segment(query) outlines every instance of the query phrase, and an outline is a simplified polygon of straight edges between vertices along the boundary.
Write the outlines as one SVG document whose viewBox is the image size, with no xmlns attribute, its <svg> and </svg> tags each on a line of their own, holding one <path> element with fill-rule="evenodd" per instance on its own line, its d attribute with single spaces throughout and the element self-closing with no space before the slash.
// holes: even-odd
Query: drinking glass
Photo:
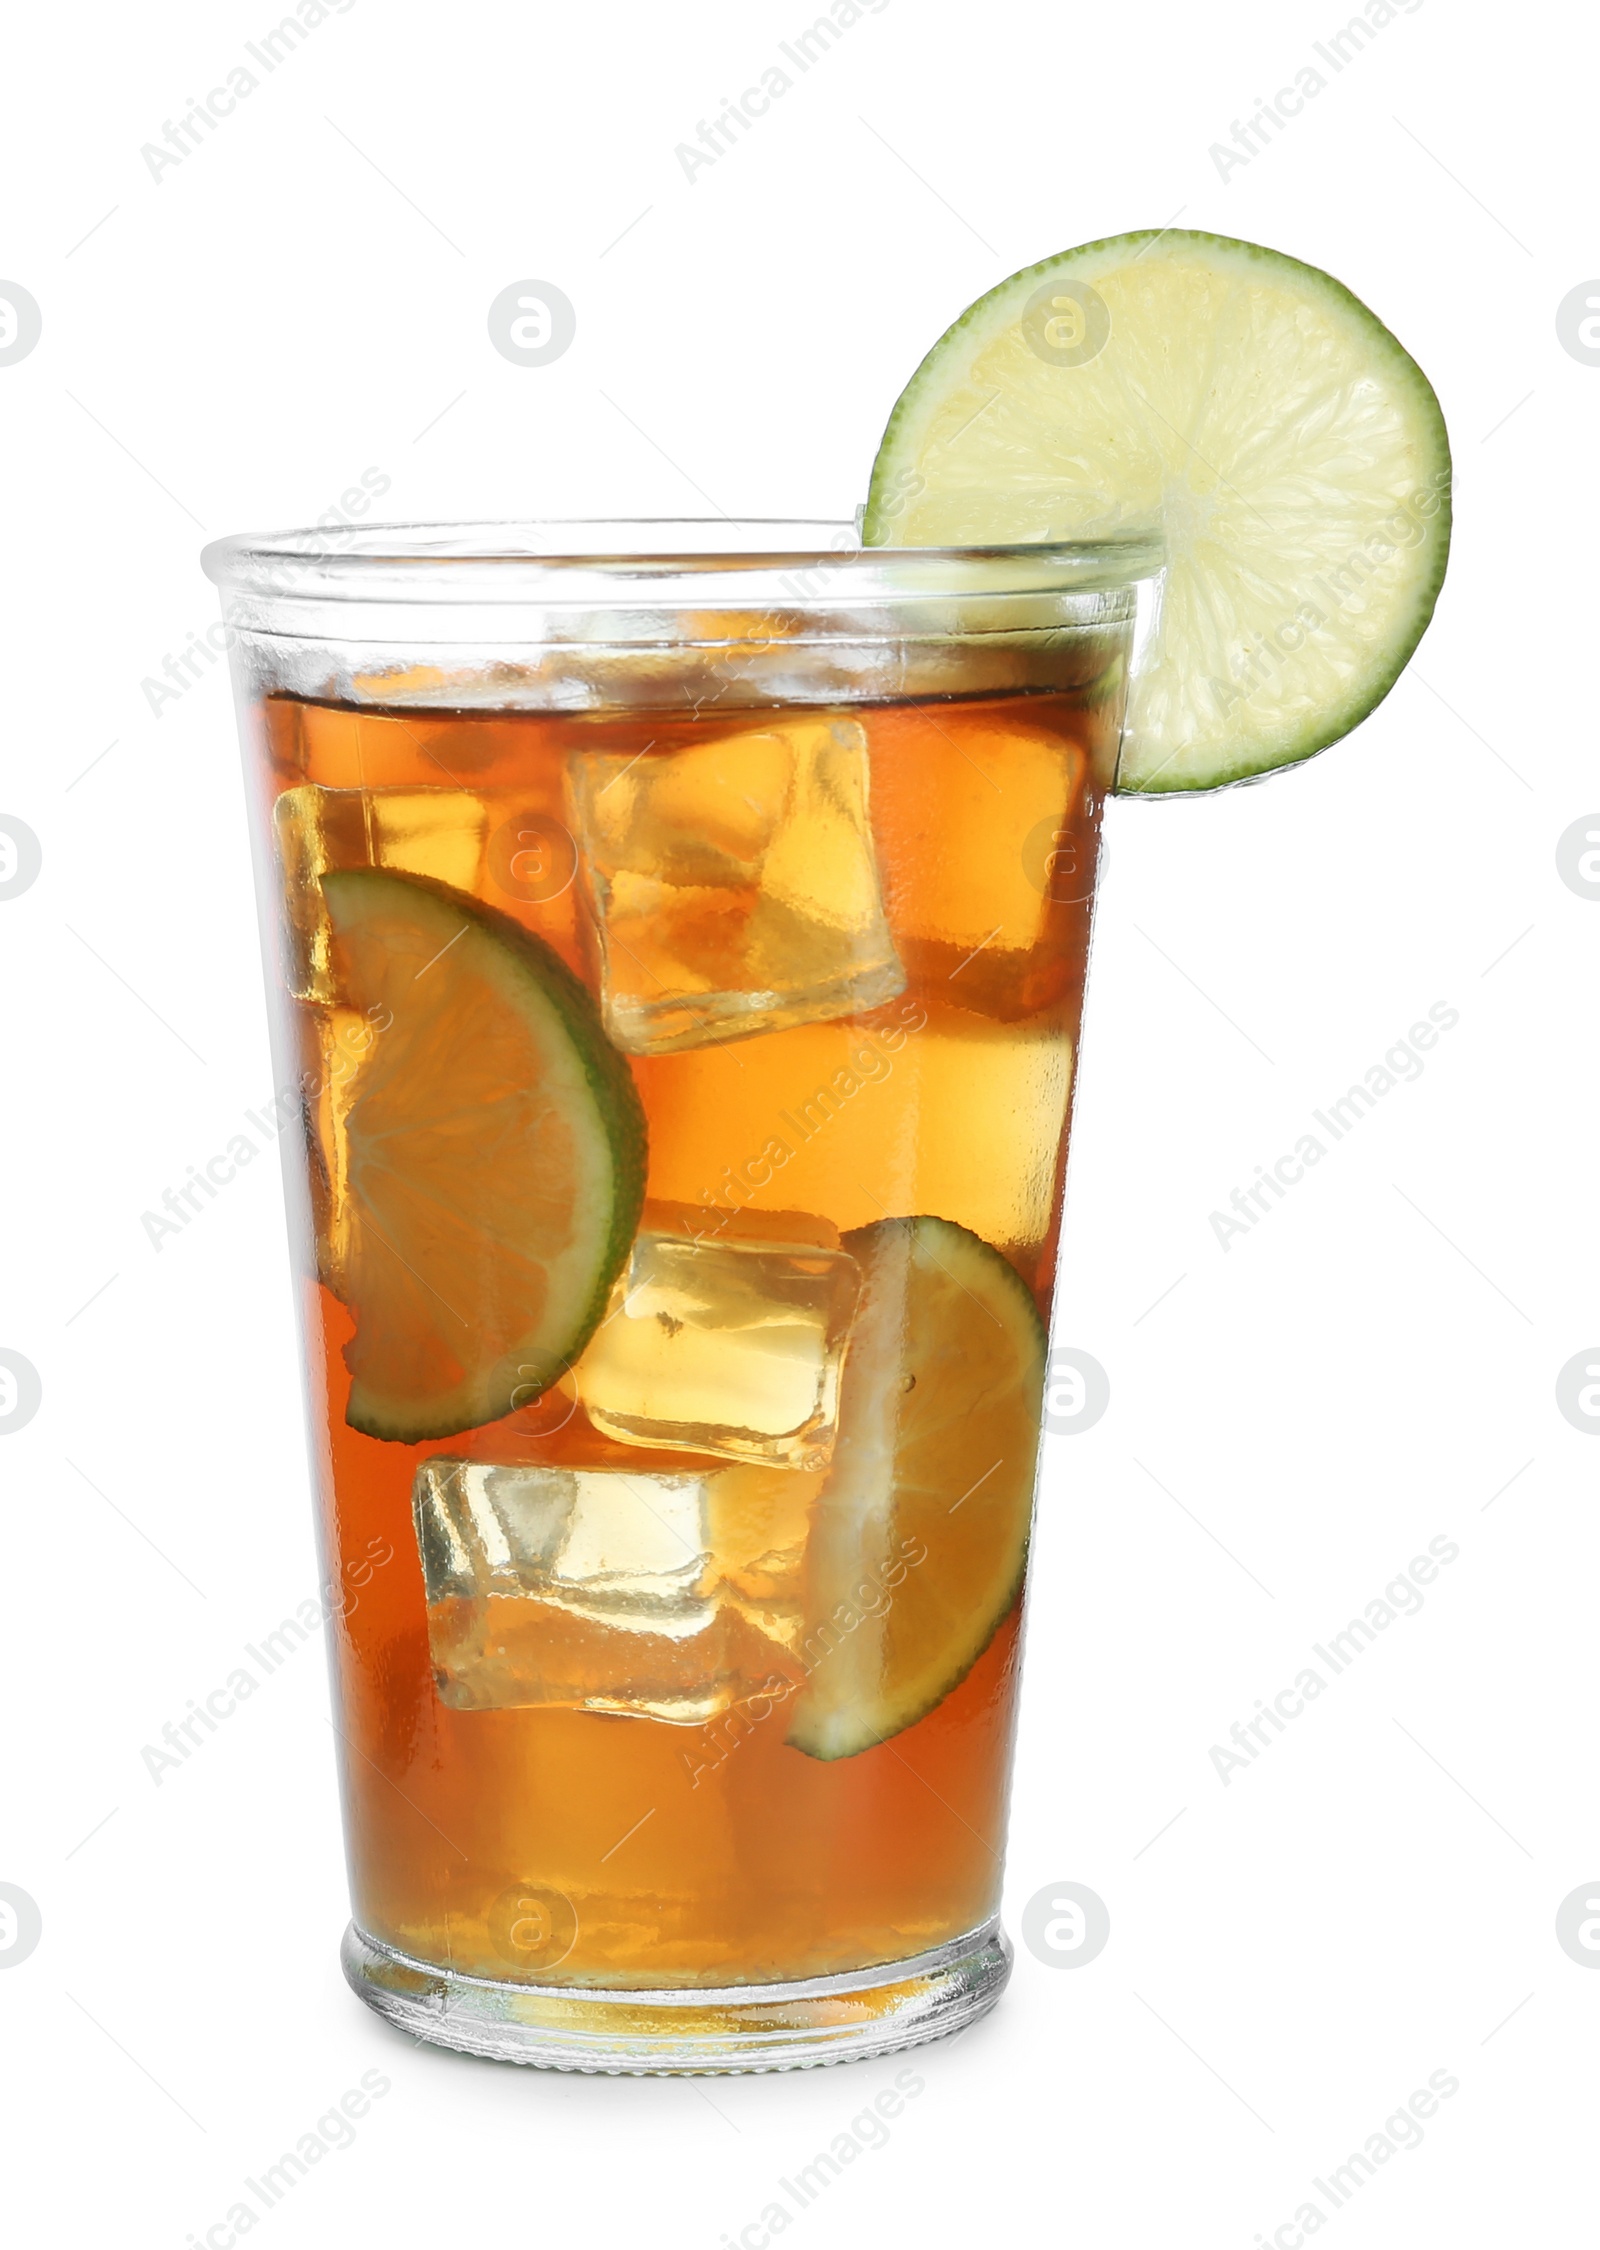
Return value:
<svg viewBox="0 0 1600 2250">
<path fill-rule="evenodd" d="M 1141 540 L 960 550 L 862 550 L 849 526 L 822 523 L 544 523 L 323 530 L 221 540 L 203 558 L 222 595 L 243 737 L 309 1405 L 352 1890 L 344 1969 L 364 2001 L 420 2038 L 526 2064 L 614 2072 L 765 2070 L 888 2052 L 960 2027 L 995 2003 L 1010 1963 L 997 1915 L 1040 1412 L 1103 800 L 1113 784 L 1139 594 L 1160 560 Z"/>
</svg>

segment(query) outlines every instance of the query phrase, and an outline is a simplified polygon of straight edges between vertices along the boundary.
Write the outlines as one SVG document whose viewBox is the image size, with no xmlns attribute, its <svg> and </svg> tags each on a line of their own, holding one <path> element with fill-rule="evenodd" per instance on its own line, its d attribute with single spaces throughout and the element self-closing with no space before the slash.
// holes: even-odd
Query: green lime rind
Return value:
<svg viewBox="0 0 1600 2250">
<path fill-rule="evenodd" d="M 599 1325 L 637 1231 L 643 1204 L 647 1163 L 647 1120 L 628 1065 L 604 1034 L 597 1003 L 552 947 L 507 916 L 434 880 L 371 868 L 327 872 L 320 883 L 336 939 L 390 916 L 421 940 L 449 979 L 482 978 L 527 1025 L 550 1066 L 542 1089 L 562 1105 L 588 1163 L 582 1240 L 565 1260 L 565 1289 L 532 1330 L 508 1344 L 502 1343 L 453 1390 L 424 1399 L 387 1390 L 371 1377 L 354 1373 L 346 1417 L 351 1427 L 376 1438 L 408 1443 L 444 1437 L 491 1422 L 527 1404 L 573 1365 Z M 359 1136 L 363 1080 L 356 1080 L 349 1113 L 353 1136 Z M 371 997 L 354 991 L 340 996 L 359 1007 Z M 361 1305 L 353 1306 L 360 1342 Z"/>
<path fill-rule="evenodd" d="M 1208 556 L 1193 612 L 1219 645 L 1174 644 L 1178 626 L 1164 618 L 1160 652 L 1205 684 L 1212 706 L 1199 726 L 1141 728 L 1157 707 L 1151 681 L 1136 682 L 1118 787 L 1122 793 L 1184 793 L 1232 785 L 1309 758 L 1350 731 L 1386 697 L 1425 632 L 1446 573 L 1451 529 L 1451 456 L 1443 412 L 1424 372 L 1377 316 L 1347 287 L 1308 263 L 1232 238 L 1190 230 L 1154 229 L 1101 239 L 1041 261 L 1003 281 L 968 308 L 924 357 L 892 410 L 872 473 L 863 531 L 864 542 L 956 545 L 1102 536 L 1113 530 L 1163 530 L 1176 543 L 1169 613 L 1191 510 L 1146 492 L 1137 504 L 1119 483 L 1142 448 L 1157 454 L 1163 445 L 1131 382 L 1120 386 L 1132 443 L 1075 467 L 1099 470 L 1075 491 L 1051 482 L 1049 449 L 1070 454 L 1086 394 L 1073 398 L 1070 372 L 1052 369 L 1040 389 L 1041 358 L 1012 354 L 1012 366 L 1040 403 L 1038 454 L 1030 454 L 1020 408 L 987 488 L 951 476 L 945 439 L 933 450 L 933 426 L 941 407 L 968 390 L 976 424 L 985 400 L 969 374 L 978 355 L 994 351 L 1035 293 L 1054 280 L 1109 281 L 1163 245 L 1145 280 L 1167 265 L 1259 282 L 1303 317 L 1284 331 L 1293 363 L 1278 366 L 1246 329 L 1236 365 L 1230 361 L 1220 315 L 1207 333 L 1163 332 L 1147 298 L 1126 319 L 1134 356 L 1169 346 L 1174 367 L 1205 353 L 1206 410 L 1243 418 L 1232 459 L 1208 442 L 1182 457 L 1201 485 L 1210 470 L 1245 509 L 1249 536 L 1232 556 Z M 1323 570 L 1343 581 L 1367 561 L 1338 529 L 1340 499 L 1357 504 L 1361 464 L 1386 448 L 1397 486 L 1375 509 L 1366 545 L 1381 548 L 1385 520 L 1405 548 L 1423 548 L 1368 633 L 1364 616 L 1346 635 L 1363 644 L 1342 683 L 1331 660 L 1318 690 L 1276 728 L 1268 717 L 1242 729 L 1227 723 L 1244 678 L 1279 661 L 1280 650 L 1226 649 L 1229 616 L 1242 617 L 1236 593 L 1282 584 L 1269 614 L 1287 629 L 1304 613 L 1296 597 Z M 1298 427 L 1306 429 L 1305 489 L 1287 517 L 1282 510 L 1283 460 L 1276 465 L 1277 491 L 1250 495 L 1250 476 L 1275 437 Z M 1319 339 L 1345 361 L 1341 382 L 1317 396 L 1314 350 Z M 1352 439 L 1343 459 L 1318 468 L 1315 449 L 1333 422 Z M 1347 490 L 1328 486 L 1326 512 L 1308 498 L 1315 474 L 1333 477 L 1355 464 Z M 1105 420 L 1103 397 L 1086 418 Z"/>
</svg>

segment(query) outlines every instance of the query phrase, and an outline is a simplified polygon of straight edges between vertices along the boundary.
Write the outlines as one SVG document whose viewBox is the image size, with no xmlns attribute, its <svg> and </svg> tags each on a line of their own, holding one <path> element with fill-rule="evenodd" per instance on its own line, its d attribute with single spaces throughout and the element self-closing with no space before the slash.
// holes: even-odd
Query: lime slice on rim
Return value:
<svg viewBox="0 0 1600 2250">
<path fill-rule="evenodd" d="M 1386 695 L 1426 628 L 1444 575 L 1450 528 L 1450 456 L 1442 412 L 1425 375 L 1380 321 L 1343 286 L 1318 269 L 1269 250 L 1211 234 L 1162 229 L 1096 241 L 1021 271 L 979 299 L 933 347 L 895 405 L 874 466 L 862 535 L 869 545 L 976 545 L 1092 538 L 1159 529 L 1169 553 L 1157 628 L 1133 686 L 1118 783 L 1122 791 L 1161 792 L 1211 788 L 1305 759 L 1351 730 Z"/>
<path fill-rule="evenodd" d="M 357 1322 L 345 1355 L 352 1377 L 347 1421 L 370 1436 L 413 1443 L 475 1427 L 531 1402 L 576 1359 L 598 1324 L 638 1223 L 643 1194 L 646 1125 L 627 1065 L 605 1038 L 593 1000 L 555 952 L 516 924 L 441 885 L 368 868 L 322 876 L 339 998 L 380 1029 L 342 1097 L 338 1285 Z"/>
<path fill-rule="evenodd" d="M 863 1293 L 843 1372 L 839 1431 L 830 1472 L 814 1509 L 807 1542 L 803 1651 L 809 1675 L 793 1707 L 788 1743 L 822 1760 L 851 1756 L 910 1726 L 959 1684 L 988 1645 L 1020 1591 L 1030 1527 L 1046 1349 L 1045 1330 L 1022 1278 L 1001 1255 L 961 1226 L 933 1217 L 887 1220 L 842 1238 L 863 1267 Z"/>
</svg>

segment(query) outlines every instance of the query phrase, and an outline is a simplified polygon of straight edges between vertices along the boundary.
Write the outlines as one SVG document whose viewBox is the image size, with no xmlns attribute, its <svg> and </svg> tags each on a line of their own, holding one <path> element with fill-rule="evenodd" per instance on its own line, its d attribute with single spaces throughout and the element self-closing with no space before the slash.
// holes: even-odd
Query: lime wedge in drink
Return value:
<svg viewBox="0 0 1600 2250">
<path fill-rule="evenodd" d="M 978 299 L 930 350 L 895 406 L 874 465 L 863 533 L 868 545 L 971 545 L 1087 539 L 1158 529 L 1169 554 L 1158 625 L 1133 684 L 1118 787 L 1139 793 L 1207 789 L 1305 759 L 1352 729 L 1386 694 L 1425 631 L 1444 575 L 1450 528 L 1450 457 L 1442 412 L 1427 378 L 1383 324 L 1338 281 L 1299 260 L 1225 237 L 1168 229 L 1100 240 L 1023 270 Z"/>
<path fill-rule="evenodd" d="M 958 1685 L 988 1645 L 1020 1591 L 1030 1526 L 1047 1337 L 1030 1293 L 1010 1263 L 968 1230 L 936 1217 L 887 1220 L 842 1238 L 863 1268 L 863 1292 L 842 1375 L 839 1431 L 830 1472 L 812 1514 L 807 1544 L 802 1649 L 809 1672 L 792 1710 L 788 1743 L 822 1760 L 851 1756 L 910 1726 Z"/>
<path fill-rule="evenodd" d="M 341 1144 L 332 1192 L 339 1202 L 339 1288 L 357 1323 L 345 1354 L 352 1378 L 347 1420 L 372 1437 L 413 1442 L 475 1427 L 531 1402 L 576 1359 L 598 1324 L 638 1223 L 644 1184 L 645 1119 L 626 1063 L 605 1038 L 594 1001 L 551 948 L 515 924 L 442 885 L 364 867 L 322 876 L 339 999 L 377 1028 L 365 1060 L 339 1095 Z"/>
</svg>

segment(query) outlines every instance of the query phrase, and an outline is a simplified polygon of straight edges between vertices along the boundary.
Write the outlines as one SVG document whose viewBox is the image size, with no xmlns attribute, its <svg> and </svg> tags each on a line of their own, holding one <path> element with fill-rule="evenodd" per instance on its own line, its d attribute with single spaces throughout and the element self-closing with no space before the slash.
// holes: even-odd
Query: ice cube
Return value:
<svg viewBox="0 0 1600 2250">
<path fill-rule="evenodd" d="M 820 1479 L 792 1472 L 702 1467 L 671 1475 L 486 1463 L 436 1456 L 416 1473 L 413 1508 L 425 1586 L 431 1656 L 440 1700 L 455 1709 L 576 1708 L 698 1724 L 777 1679 L 794 1679 L 806 1513 Z"/>
<path fill-rule="evenodd" d="M 311 1210 L 318 1276 L 335 1295 L 343 1297 L 347 1283 L 353 1214 L 348 1127 L 353 1085 L 376 1039 L 374 1027 L 359 1010 L 336 1005 L 318 1012 L 302 1029 L 302 1051 L 309 1064 L 299 1080 L 305 1123 Z"/>
<path fill-rule="evenodd" d="M 1081 989 L 1099 840 L 1101 798 L 1093 761 L 1093 716 L 1067 697 L 1014 697 L 1004 701 L 892 707 L 873 713 L 874 799 L 884 885 L 902 958 L 913 983 L 978 1016 L 1012 1022 L 1037 1013 Z"/>
<path fill-rule="evenodd" d="M 337 998 L 330 962 L 331 936 L 321 897 L 320 877 L 331 868 L 375 866 L 432 878 L 467 893 L 478 889 L 490 823 L 489 807 L 473 792 L 445 787 L 347 789 L 305 784 L 283 791 L 274 805 L 273 821 L 283 881 L 286 980 L 293 996 L 327 1005 Z"/>
<path fill-rule="evenodd" d="M 802 1634 L 802 1571 L 816 1504 L 826 1482 L 825 1472 L 747 1467 L 727 1467 L 708 1478 L 708 1522 L 713 1590 L 719 1602 L 761 1633 L 770 1662 L 766 1676 L 799 1677 L 783 1657 L 797 1654 Z"/>
<path fill-rule="evenodd" d="M 637 1237 L 612 1310 L 573 1371 L 580 1397 L 595 1428 L 626 1443 L 815 1469 L 827 1461 L 836 1425 L 840 1366 L 860 1285 L 860 1269 L 849 1253 L 801 1244 L 691 1238 L 688 1234 L 644 1233 Z"/>
<path fill-rule="evenodd" d="M 606 1024 L 615 1044 L 634 1054 L 666 1053 L 718 1039 L 863 1012 L 899 994 L 906 980 L 885 919 L 868 815 L 868 758 L 866 733 L 856 720 L 819 713 L 679 747 L 577 751 L 570 763 L 575 813 L 599 935 Z"/>
</svg>

